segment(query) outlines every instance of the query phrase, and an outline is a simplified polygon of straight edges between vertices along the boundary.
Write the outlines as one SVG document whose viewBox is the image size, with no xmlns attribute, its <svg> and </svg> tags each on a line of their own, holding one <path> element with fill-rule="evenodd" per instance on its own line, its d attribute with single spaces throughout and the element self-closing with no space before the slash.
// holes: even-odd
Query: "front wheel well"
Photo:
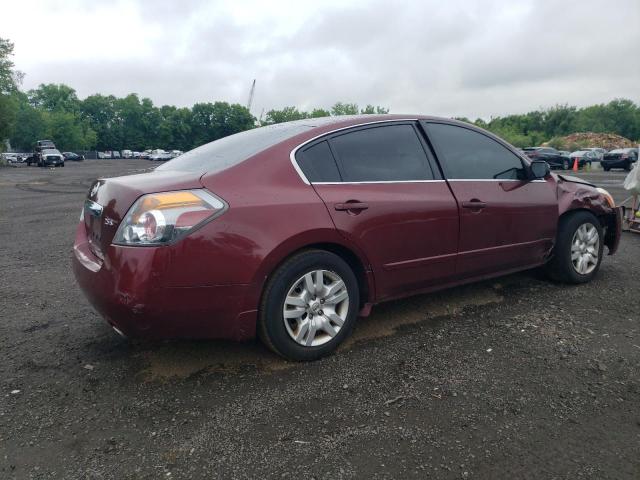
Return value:
<svg viewBox="0 0 640 480">
<path fill-rule="evenodd" d="M 598 220 L 602 228 L 607 228 L 606 214 L 599 213 L 587 208 L 577 208 L 575 209 L 568 210 L 562 213 L 558 219 L 558 224 L 570 216 L 575 214 L 579 212 L 587 212 L 595 216 Z"/>
</svg>

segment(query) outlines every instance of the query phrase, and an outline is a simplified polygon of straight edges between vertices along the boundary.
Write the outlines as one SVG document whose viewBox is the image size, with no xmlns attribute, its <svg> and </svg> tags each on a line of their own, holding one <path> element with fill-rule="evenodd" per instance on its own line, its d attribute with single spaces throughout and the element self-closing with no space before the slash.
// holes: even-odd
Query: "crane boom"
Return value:
<svg viewBox="0 0 640 480">
<path fill-rule="evenodd" d="M 249 97 L 247 104 L 247 108 L 250 112 L 252 104 L 254 96 L 256 81 L 256 79 L 254 79 L 250 90 Z"/>
</svg>

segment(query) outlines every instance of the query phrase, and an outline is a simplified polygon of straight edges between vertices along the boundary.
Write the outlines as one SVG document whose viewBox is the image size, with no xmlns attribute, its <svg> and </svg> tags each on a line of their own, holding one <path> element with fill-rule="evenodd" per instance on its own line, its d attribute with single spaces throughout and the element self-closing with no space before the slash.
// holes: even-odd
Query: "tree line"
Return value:
<svg viewBox="0 0 640 480">
<path fill-rule="evenodd" d="M 112 95 L 93 94 L 81 100 L 74 89 L 64 84 L 42 84 L 37 88 L 25 92 L 20 89 L 22 74 L 16 71 L 11 60 L 13 45 L 10 41 L 0 38 L 0 150 L 6 138 L 14 150 L 29 151 L 37 139 L 52 139 L 61 150 L 141 150 L 156 148 L 187 150 L 222 137 L 258 126 L 316 117 L 359 114 L 384 114 L 390 111 L 385 107 L 368 105 L 361 110 L 357 104 L 338 102 L 330 108 L 316 108 L 306 112 L 293 106 L 267 111 L 263 118 L 256 119 L 245 106 L 220 101 L 209 103 L 197 103 L 190 108 L 165 105 L 158 107 L 148 98 L 141 98 L 135 93 L 119 98 Z M 474 122 L 464 117 L 460 119 L 490 130 L 518 147 L 536 145 L 570 133 L 585 131 L 615 133 L 634 140 L 640 140 L 640 107 L 631 100 L 618 99 L 608 103 L 581 108 L 563 105 L 522 114 L 491 118 L 488 122 L 478 117 Z"/>
<path fill-rule="evenodd" d="M 479 118 L 472 122 L 466 118 L 459 118 L 490 131 L 517 147 L 536 146 L 546 142 L 553 144 L 556 138 L 579 132 L 614 133 L 635 141 L 640 141 L 640 106 L 631 100 L 620 98 L 605 104 L 598 104 L 582 108 L 566 105 L 559 105 L 546 109 L 542 109 L 526 113 L 492 118 L 488 121 Z"/>
</svg>

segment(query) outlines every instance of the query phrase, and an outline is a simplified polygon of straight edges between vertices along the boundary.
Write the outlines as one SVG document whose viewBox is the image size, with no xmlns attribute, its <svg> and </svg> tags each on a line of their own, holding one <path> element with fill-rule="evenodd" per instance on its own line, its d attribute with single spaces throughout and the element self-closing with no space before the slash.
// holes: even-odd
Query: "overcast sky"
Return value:
<svg viewBox="0 0 640 480">
<path fill-rule="evenodd" d="M 39 83 L 64 83 L 76 89 L 81 99 L 92 93 L 123 95 L 133 92 L 161 104 L 190 106 L 194 103 L 221 100 L 246 104 L 252 79 L 258 79 L 252 113 L 292 105 L 305 109 L 330 106 L 337 101 L 388 106 L 393 113 L 421 113 L 446 116 L 485 117 L 523 112 L 560 103 L 584 106 L 624 96 L 640 103 L 640 0 L 528 0 L 509 0 L 323 1 L 105 0 L 13 0 L 4 3 L 0 20 L 0 35 L 15 42 L 15 66 L 26 74 L 23 89 L 35 88 Z"/>
</svg>

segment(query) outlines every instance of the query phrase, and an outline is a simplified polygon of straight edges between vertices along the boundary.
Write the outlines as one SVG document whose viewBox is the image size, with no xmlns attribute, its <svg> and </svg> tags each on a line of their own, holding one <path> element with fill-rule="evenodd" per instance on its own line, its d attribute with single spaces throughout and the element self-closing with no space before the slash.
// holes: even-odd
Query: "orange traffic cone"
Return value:
<svg viewBox="0 0 640 480">
<path fill-rule="evenodd" d="M 578 171 L 578 159 L 576 156 L 574 159 L 574 162 L 572 170 L 576 172 Z"/>
</svg>

